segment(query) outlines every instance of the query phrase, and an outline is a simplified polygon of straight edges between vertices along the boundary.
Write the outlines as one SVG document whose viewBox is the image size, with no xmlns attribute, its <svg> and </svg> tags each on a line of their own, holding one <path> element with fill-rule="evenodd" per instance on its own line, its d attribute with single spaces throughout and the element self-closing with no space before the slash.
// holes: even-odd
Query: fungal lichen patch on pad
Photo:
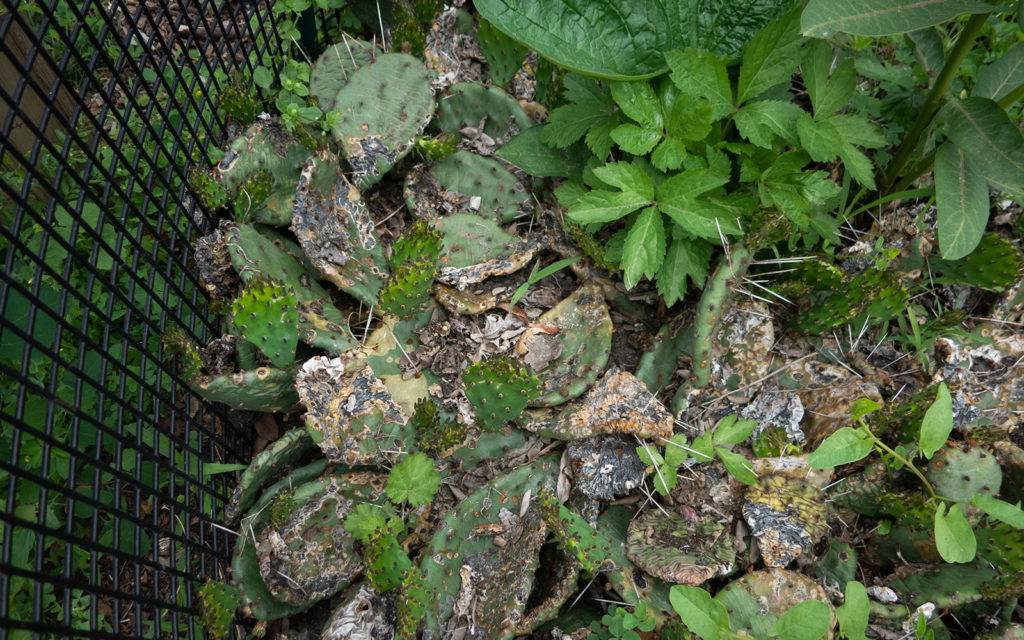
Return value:
<svg viewBox="0 0 1024 640">
<path fill-rule="evenodd" d="M 691 517 L 675 514 L 665 514 L 658 510 L 652 509 L 631 521 L 627 534 L 626 551 L 628 558 L 644 571 L 671 583 L 696 586 L 715 576 L 729 574 L 733 569 L 735 556 L 730 537 L 722 524 L 711 517 Z"/>
</svg>

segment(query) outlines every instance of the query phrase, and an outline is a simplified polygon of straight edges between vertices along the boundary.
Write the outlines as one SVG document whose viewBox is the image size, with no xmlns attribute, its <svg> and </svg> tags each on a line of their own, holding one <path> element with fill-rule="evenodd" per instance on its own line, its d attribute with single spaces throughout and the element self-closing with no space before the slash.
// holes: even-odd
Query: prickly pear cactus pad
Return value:
<svg viewBox="0 0 1024 640">
<path fill-rule="evenodd" d="M 997 458 L 981 447 L 972 447 L 966 450 L 950 447 L 937 452 L 925 471 L 925 475 L 933 484 L 937 494 L 949 499 L 966 502 L 970 502 L 975 494 L 994 496 L 998 494 L 1002 481 L 1002 471 Z"/>
<path fill-rule="evenodd" d="M 299 311 L 294 293 L 278 283 L 262 280 L 249 280 L 242 293 L 232 304 L 231 317 L 240 335 L 259 347 L 275 367 L 286 367 L 294 361 L 298 335 Z"/>
<path fill-rule="evenodd" d="M 271 412 L 290 412 L 298 406 L 298 397 L 294 386 L 297 364 L 285 369 L 265 367 L 235 373 L 210 376 L 202 376 L 190 381 L 190 387 L 199 395 L 208 400 L 225 404 L 237 409 Z"/>
<path fill-rule="evenodd" d="M 772 568 L 752 572 L 730 583 L 714 597 L 728 609 L 730 623 L 734 631 L 745 632 L 752 638 L 766 639 L 770 637 L 769 632 L 779 617 L 794 606 L 808 599 L 815 599 L 829 605 L 833 629 L 838 622 L 827 593 L 817 582 L 797 572 L 776 568 Z M 831 630 L 827 638 L 832 637 Z"/>
<path fill-rule="evenodd" d="M 411 150 L 416 137 L 422 132 L 430 121 L 435 105 L 431 88 L 431 75 L 421 61 L 409 55 L 392 53 L 379 55 L 370 63 L 351 74 L 347 84 L 338 91 L 335 101 L 336 108 L 341 111 L 341 118 L 332 131 L 334 137 L 342 143 L 345 156 L 353 172 L 353 181 L 362 188 L 370 187 L 401 158 Z"/>
<path fill-rule="evenodd" d="M 495 431 L 508 422 L 515 421 L 531 400 L 540 394 L 540 382 L 536 375 L 532 374 L 525 366 L 510 358 L 503 356 L 496 356 L 489 359 L 472 363 L 462 374 L 466 395 L 475 410 L 479 426 L 485 431 Z"/>
<path fill-rule="evenodd" d="M 230 524 L 235 522 L 256 500 L 269 480 L 283 471 L 290 465 L 294 464 L 311 451 L 315 446 L 307 429 L 293 429 L 280 437 L 265 450 L 254 456 L 248 468 L 243 472 L 229 503 L 224 508 L 225 521 Z"/>
<path fill-rule="evenodd" d="M 231 585 L 218 582 L 210 579 L 200 589 L 199 598 L 200 622 L 209 640 L 225 640 L 229 637 L 230 627 L 239 601 L 240 591 Z"/>
<path fill-rule="evenodd" d="M 291 228 L 298 239 L 303 250 L 323 276 L 343 290 L 369 305 L 373 305 L 386 275 L 387 263 L 374 229 L 374 221 L 355 186 L 326 157 L 313 158 L 303 169 L 298 184 Z"/>
<path fill-rule="evenodd" d="M 458 150 L 429 168 L 429 174 L 434 180 L 406 183 L 407 202 L 411 201 L 415 215 L 421 218 L 435 218 L 441 215 L 455 213 L 478 214 L 506 225 L 519 215 L 529 215 L 532 211 L 530 195 L 518 178 L 496 159 L 462 150 Z M 419 184 L 439 187 L 439 193 L 420 196 L 415 195 Z M 411 171 L 409 179 L 414 181 L 416 174 Z M 444 211 L 439 210 L 438 204 L 444 205 Z"/>
<path fill-rule="evenodd" d="M 491 276 L 514 273 L 529 263 L 539 248 L 537 241 L 521 239 L 502 230 L 494 220 L 471 214 L 454 214 L 433 221 L 434 228 L 442 235 L 442 247 L 440 255 L 440 267 L 437 280 L 445 284 L 453 286 L 460 291 Z"/>
<path fill-rule="evenodd" d="M 502 144 L 512 137 L 535 124 L 515 99 L 500 88 L 476 83 L 469 82 L 452 85 L 449 90 L 449 95 L 442 101 L 437 114 L 437 127 L 443 132 L 460 132 L 467 128 L 477 128 L 492 141 L 490 146 Z"/>
<path fill-rule="evenodd" d="M 296 378 L 296 386 L 301 402 L 307 408 L 306 423 L 313 433 L 315 441 L 328 459 L 349 465 L 372 464 L 392 464 L 413 442 L 411 427 L 400 406 L 396 403 L 385 385 L 365 362 L 341 358 L 314 357 L 305 363 Z"/>
<path fill-rule="evenodd" d="M 743 515 L 758 541 L 760 550 L 766 564 L 771 567 L 785 567 L 801 553 L 808 550 L 828 532 L 825 498 L 817 487 L 801 480 L 777 475 L 765 475 L 748 490 L 743 507 Z"/>
<path fill-rule="evenodd" d="M 612 321 L 600 287 L 594 281 L 587 281 L 569 296 L 544 314 L 534 323 L 534 327 L 557 329 L 552 346 L 548 331 L 526 331 L 521 338 L 517 350 L 528 364 L 532 361 L 543 384 L 543 394 L 532 402 L 531 406 L 549 407 L 563 403 L 579 396 L 587 390 L 604 370 L 611 351 Z M 556 354 L 542 366 L 537 366 L 537 361 L 531 357 L 531 352 L 544 350 L 549 356 L 553 347 Z M 644 389 L 645 397 L 650 393 Z"/>
<path fill-rule="evenodd" d="M 692 513 L 688 515 L 666 514 L 657 509 L 651 509 L 631 521 L 628 529 L 626 553 L 630 560 L 643 570 L 668 582 L 692 586 L 696 586 L 715 576 L 728 575 L 734 568 L 735 554 L 730 536 L 723 525 L 710 516 L 699 517 Z"/>
<path fill-rule="evenodd" d="M 346 85 L 353 74 L 365 65 L 369 64 L 378 56 L 384 53 L 372 43 L 343 35 L 343 41 L 329 46 L 319 57 L 310 70 L 309 92 L 318 99 L 320 107 L 326 111 L 334 109 L 339 91 Z"/>
<path fill-rule="evenodd" d="M 230 143 L 226 153 L 214 170 L 214 175 L 228 190 L 236 202 L 236 210 L 240 212 L 244 220 L 261 222 L 278 226 L 285 226 L 290 222 L 295 196 L 295 185 L 303 165 L 309 156 L 309 151 L 278 125 L 261 121 L 251 125 L 239 136 Z M 260 200 L 252 189 L 258 185 L 249 181 L 261 174 L 259 192 L 265 196 Z M 272 180 L 272 185 L 266 187 L 265 180 L 268 175 Z"/>
</svg>

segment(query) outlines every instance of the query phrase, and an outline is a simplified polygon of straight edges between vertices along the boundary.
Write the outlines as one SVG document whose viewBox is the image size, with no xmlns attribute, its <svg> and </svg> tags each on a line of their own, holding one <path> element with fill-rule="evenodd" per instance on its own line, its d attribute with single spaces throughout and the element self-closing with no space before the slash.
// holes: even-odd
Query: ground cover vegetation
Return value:
<svg viewBox="0 0 1024 640">
<path fill-rule="evenodd" d="M 478 1 L 461 9 L 428 2 L 350 3 L 341 15 L 346 31 L 322 51 L 285 50 L 281 74 L 256 80 L 275 97 L 261 104 L 239 84 L 220 103 L 240 127 L 215 166 L 192 173 L 192 191 L 224 220 L 196 245 L 197 268 L 225 334 L 206 346 L 172 333 L 164 338 L 197 395 L 245 411 L 273 412 L 286 431 L 241 471 L 223 521 L 238 534 L 230 581 L 206 584 L 199 607 L 211 638 L 245 623 L 254 635 L 309 630 L 324 637 L 477 638 L 623 638 L 1020 637 L 1024 565 L 1021 405 L 1024 352 L 1020 199 L 1024 194 L 1024 141 L 1020 129 L 1024 60 L 1019 7 L 981 2 L 871 0 L 850 8 L 827 2 L 640 3 L 626 15 L 609 3 Z"/>
</svg>

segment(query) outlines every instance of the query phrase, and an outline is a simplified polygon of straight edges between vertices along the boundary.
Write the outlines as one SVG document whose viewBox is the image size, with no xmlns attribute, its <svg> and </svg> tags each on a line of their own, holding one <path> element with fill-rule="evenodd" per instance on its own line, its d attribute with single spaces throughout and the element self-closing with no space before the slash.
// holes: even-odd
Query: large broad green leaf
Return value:
<svg viewBox="0 0 1024 640">
<path fill-rule="evenodd" d="M 989 217 L 989 197 L 988 186 L 983 174 L 952 142 L 945 142 L 937 151 L 934 168 L 936 194 L 938 239 L 942 257 L 948 260 L 957 260 L 970 254 L 981 240 Z"/>
<path fill-rule="evenodd" d="M 705 51 L 690 48 L 685 50 L 668 52 L 664 55 L 671 70 L 671 79 L 679 89 L 688 94 L 705 98 L 712 108 L 712 119 L 716 120 L 729 114 L 733 109 L 731 87 L 724 62 L 715 55 Z"/>
<path fill-rule="evenodd" d="M 698 239 L 682 238 L 677 237 L 669 247 L 656 280 L 659 293 L 664 297 L 666 306 L 671 306 L 676 302 L 684 298 L 687 288 L 687 277 L 693 280 L 696 286 L 702 286 L 707 275 L 708 262 L 711 254 L 711 246 L 706 242 Z"/>
<path fill-rule="evenodd" d="M 977 547 L 976 538 L 960 504 L 952 504 L 947 514 L 945 503 L 940 503 L 937 508 L 934 519 L 934 531 L 937 550 L 945 561 L 951 563 L 964 563 L 972 561 L 976 555 Z"/>
<path fill-rule="evenodd" d="M 665 251 L 665 231 L 661 216 L 656 207 L 651 206 L 641 212 L 632 225 L 626 237 L 623 252 L 622 264 L 624 272 L 624 283 L 627 289 L 634 287 L 644 275 L 653 279 L 664 259 Z"/>
<path fill-rule="evenodd" d="M 1024 42 L 1019 42 L 981 71 L 970 95 L 987 98 L 998 101 L 1024 83 Z"/>
<path fill-rule="evenodd" d="M 1024 199 L 1024 136 L 1010 120 L 1005 111 L 989 98 L 971 97 L 959 102 L 949 102 L 943 110 L 946 134 L 968 157 L 981 171 L 990 184 L 1014 196 Z"/>
<path fill-rule="evenodd" d="M 737 87 L 736 104 L 741 104 L 757 97 L 773 86 L 786 82 L 797 68 L 800 58 L 800 49 L 804 41 L 799 32 L 799 12 L 794 10 L 757 33 L 744 50 Z"/>
<path fill-rule="evenodd" d="M 625 3 L 613 0 L 479 0 L 473 4 L 481 15 L 502 31 L 561 66 L 593 76 L 615 79 L 637 79 L 662 74 L 668 69 L 663 52 L 692 46 L 704 48 L 722 56 L 733 57 L 758 29 L 793 5 L 791 0 L 637 0 Z"/>
<path fill-rule="evenodd" d="M 900 34 L 939 24 L 966 13 L 984 13 L 992 10 L 992 6 L 981 0 L 848 0 L 841 2 L 830 0 L 810 0 L 803 12 L 801 19 L 801 27 L 804 34 L 810 37 L 825 38 L 837 32 L 845 32 L 858 35 L 873 36 Z"/>
<path fill-rule="evenodd" d="M 754 144 L 764 148 L 773 148 L 776 135 L 791 143 L 795 142 L 797 135 L 796 124 L 797 120 L 804 112 L 799 106 L 793 103 L 774 100 L 765 100 L 748 103 L 735 113 L 734 119 L 738 132 Z"/>
</svg>

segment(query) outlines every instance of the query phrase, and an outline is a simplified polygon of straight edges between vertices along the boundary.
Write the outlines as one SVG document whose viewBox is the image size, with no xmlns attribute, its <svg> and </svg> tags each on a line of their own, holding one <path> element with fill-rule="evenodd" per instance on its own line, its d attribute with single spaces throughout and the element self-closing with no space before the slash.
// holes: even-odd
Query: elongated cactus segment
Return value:
<svg viewBox="0 0 1024 640">
<path fill-rule="evenodd" d="M 294 387 L 296 369 L 294 366 L 287 369 L 280 369 L 265 367 L 228 374 L 223 374 L 212 376 L 202 376 L 190 381 L 190 387 L 198 395 L 210 401 L 223 403 L 234 408 L 255 411 L 288 413 L 298 407 L 298 396 Z"/>
<path fill-rule="evenodd" d="M 199 590 L 198 606 L 200 613 L 199 620 L 209 640 L 225 640 L 229 637 L 231 623 L 233 619 L 240 595 L 239 590 L 228 584 L 222 583 L 209 579 Z"/>
<path fill-rule="evenodd" d="M 668 582 L 696 586 L 716 576 L 729 574 L 734 570 L 735 554 L 730 537 L 722 525 L 710 516 L 691 518 L 676 514 L 665 514 L 654 508 L 635 518 L 628 529 L 626 555 L 641 569 Z"/>
<path fill-rule="evenodd" d="M 948 281 L 958 285 L 975 287 L 990 291 L 1002 292 L 1019 278 L 1024 267 L 1024 256 L 1010 241 L 994 233 L 986 233 L 972 253 L 962 259 L 951 261 L 936 257 L 930 259 L 929 264 L 938 282 Z"/>
<path fill-rule="evenodd" d="M 693 387 L 700 388 L 706 385 L 710 378 L 710 358 L 712 337 L 729 307 L 733 294 L 732 289 L 745 274 L 750 265 L 752 256 L 746 247 L 736 244 L 729 254 L 722 256 L 714 272 L 710 277 L 699 302 L 694 323 L 695 330 L 693 342 L 694 380 Z"/>
<path fill-rule="evenodd" d="M 341 112 L 341 118 L 332 131 L 334 137 L 342 143 L 345 156 L 353 171 L 353 180 L 362 189 L 377 182 L 396 162 L 410 151 L 416 138 L 430 121 L 435 105 L 431 88 L 431 77 L 423 63 L 409 55 L 391 53 L 377 56 L 375 60 L 351 74 L 348 83 L 337 92 L 336 106 Z"/>
<path fill-rule="evenodd" d="M 321 108 L 328 111 L 336 108 L 336 102 L 339 91 L 346 86 L 354 73 L 364 66 L 369 64 L 378 56 L 384 53 L 372 43 L 343 35 L 343 41 L 329 46 L 311 67 L 309 85 L 310 94 L 316 97 Z"/>
<path fill-rule="evenodd" d="M 245 513 L 260 496 L 267 483 L 303 458 L 314 449 L 314 444 L 308 430 L 300 428 L 289 431 L 280 437 L 266 449 L 254 456 L 248 468 L 243 471 L 230 500 L 224 509 L 225 522 L 232 524 Z"/>
<path fill-rule="evenodd" d="M 643 382 L 651 393 L 657 394 L 674 379 L 678 366 L 677 357 L 684 353 L 692 353 L 692 327 L 684 315 L 678 315 L 660 328 L 653 341 L 652 348 L 642 354 L 635 376 Z"/>
<path fill-rule="evenodd" d="M 294 361 L 298 335 L 299 313 L 295 294 L 278 283 L 261 279 L 248 281 L 241 295 L 232 303 L 231 318 L 240 335 L 260 348 L 275 367 L 286 367 Z"/>
</svg>

